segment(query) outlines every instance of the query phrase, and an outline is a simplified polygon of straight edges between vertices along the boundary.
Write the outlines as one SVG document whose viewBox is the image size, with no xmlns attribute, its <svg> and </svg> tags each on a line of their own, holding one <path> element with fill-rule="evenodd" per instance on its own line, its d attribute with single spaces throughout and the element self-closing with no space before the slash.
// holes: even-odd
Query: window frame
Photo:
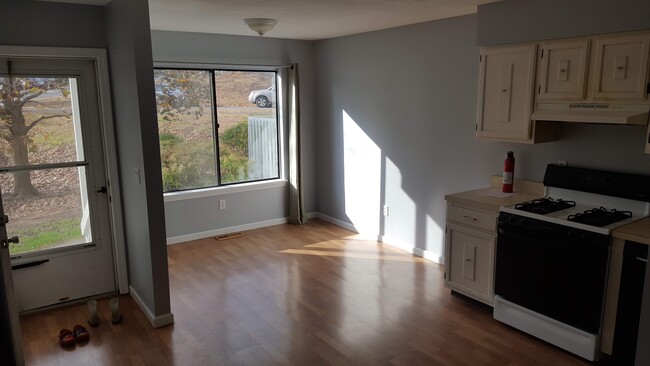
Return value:
<svg viewBox="0 0 650 366">
<path fill-rule="evenodd" d="M 211 110 L 210 114 L 212 123 L 213 148 L 215 160 L 216 185 L 163 191 L 163 195 L 166 202 L 238 192 L 276 187 L 286 185 L 285 161 L 284 122 L 283 83 L 282 66 L 268 66 L 203 64 L 187 63 L 154 62 L 153 71 L 160 70 L 180 70 L 209 72 L 210 78 Z M 227 183 L 222 182 L 219 136 L 219 129 L 218 108 L 216 104 L 217 90 L 216 71 L 237 72 L 274 72 L 275 97 L 276 101 L 275 106 L 276 132 L 278 164 L 276 177 L 250 180 Z M 156 116 L 158 116 L 158 108 L 156 108 Z"/>
</svg>

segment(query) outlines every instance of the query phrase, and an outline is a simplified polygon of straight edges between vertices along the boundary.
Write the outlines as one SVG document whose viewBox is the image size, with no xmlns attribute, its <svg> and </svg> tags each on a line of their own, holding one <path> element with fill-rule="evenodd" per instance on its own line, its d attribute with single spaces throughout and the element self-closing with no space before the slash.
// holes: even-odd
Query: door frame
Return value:
<svg viewBox="0 0 650 366">
<path fill-rule="evenodd" d="M 103 142 L 103 148 L 109 198 L 109 210 L 114 260 L 116 283 L 120 294 L 125 294 L 129 292 L 127 263 L 120 189 L 119 181 L 118 164 L 110 87 L 108 61 L 105 49 L 89 48 L 75 48 L 8 46 L 0 46 L 0 56 L 5 57 L 44 59 L 52 58 L 63 59 L 72 59 L 91 60 L 95 66 L 95 76 L 97 81 L 100 123 Z"/>
</svg>

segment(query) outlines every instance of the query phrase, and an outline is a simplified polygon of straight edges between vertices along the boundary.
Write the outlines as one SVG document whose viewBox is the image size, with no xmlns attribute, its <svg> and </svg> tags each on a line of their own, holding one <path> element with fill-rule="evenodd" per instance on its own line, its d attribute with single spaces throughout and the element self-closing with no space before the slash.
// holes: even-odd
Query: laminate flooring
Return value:
<svg viewBox="0 0 650 366">
<path fill-rule="evenodd" d="M 99 300 L 100 326 L 90 329 L 91 340 L 66 351 L 58 345 L 58 329 L 81 323 L 86 325 L 86 304 L 78 304 L 28 315 L 21 318 L 25 354 L 28 365 L 295 365 L 493 365 L 497 366 L 512 365 L 591 365 L 587 361 L 493 320 L 490 311 L 452 295 L 443 285 L 443 267 L 390 246 L 362 239 L 350 232 L 319 220 L 313 220 L 304 226 L 280 225 L 244 232 L 244 236 L 223 241 L 209 238 L 168 246 L 171 304 L 176 324 L 154 330 L 129 295 L 121 296 L 120 303 L 124 318 L 121 324 L 111 325 L 108 299 Z"/>
</svg>

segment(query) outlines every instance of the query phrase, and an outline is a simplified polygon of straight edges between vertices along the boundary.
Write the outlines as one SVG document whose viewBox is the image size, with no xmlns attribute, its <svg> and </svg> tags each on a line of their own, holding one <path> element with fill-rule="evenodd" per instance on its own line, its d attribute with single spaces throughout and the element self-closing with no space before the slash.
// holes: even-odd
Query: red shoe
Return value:
<svg viewBox="0 0 650 366">
<path fill-rule="evenodd" d="M 61 329 L 60 332 L 59 337 L 61 346 L 66 347 L 73 346 L 75 343 L 75 338 L 72 332 L 68 329 Z"/>
<path fill-rule="evenodd" d="M 80 342 L 89 340 L 90 336 L 89 333 L 83 325 L 78 324 L 73 327 L 74 337 L 76 341 L 76 342 Z"/>
</svg>

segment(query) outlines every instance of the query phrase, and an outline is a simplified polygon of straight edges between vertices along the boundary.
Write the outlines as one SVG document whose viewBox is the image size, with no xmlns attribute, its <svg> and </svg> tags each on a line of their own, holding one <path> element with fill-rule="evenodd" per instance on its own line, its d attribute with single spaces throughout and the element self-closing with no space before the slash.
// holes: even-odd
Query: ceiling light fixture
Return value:
<svg viewBox="0 0 650 366">
<path fill-rule="evenodd" d="M 243 21 L 248 25 L 250 29 L 256 32 L 261 36 L 262 36 L 269 31 L 277 24 L 277 20 L 268 18 L 248 18 Z"/>
</svg>

